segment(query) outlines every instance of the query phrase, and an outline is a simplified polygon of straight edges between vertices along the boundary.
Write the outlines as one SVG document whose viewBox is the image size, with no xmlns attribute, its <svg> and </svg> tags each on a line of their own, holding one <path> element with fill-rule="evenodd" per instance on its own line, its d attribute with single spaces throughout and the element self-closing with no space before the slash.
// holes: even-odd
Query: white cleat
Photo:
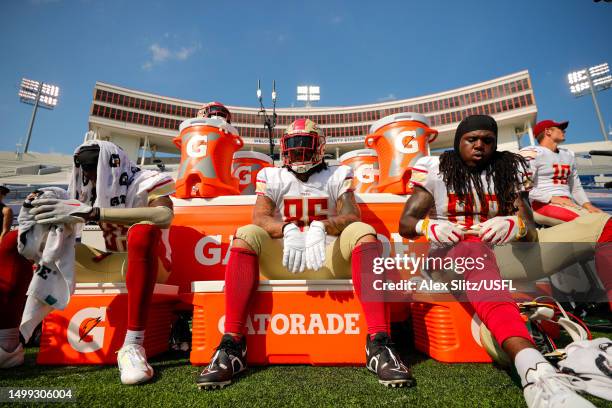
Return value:
<svg viewBox="0 0 612 408">
<path fill-rule="evenodd" d="M 577 377 L 557 372 L 549 363 L 539 363 L 537 367 L 528 371 L 526 378 L 528 382 L 524 389 L 524 397 L 529 408 L 595 408 L 595 406 L 587 400 L 579 395 L 576 391 L 585 389 L 581 385 L 582 380 Z"/>
<path fill-rule="evenodd" d="M 121 382 L 126 385 L 133 385 L 143 383 L 148 381 L 153 377 L 154 371 L 152 367 L 148 364 L 144 348 L 142 346 L 134 344 L 130 344 L 122 347 L 118 352 L 117 360 L 121 376 Z"/>
<path fill-rule="evenodd" d="M 25 356 L 24 348 L 20 342 L 13 352 L 8 352 L 1 347 L 0 348 L 0 368 L 10 368 L 22 365 L 24 362 L 24 354 Z"/>
</svg>

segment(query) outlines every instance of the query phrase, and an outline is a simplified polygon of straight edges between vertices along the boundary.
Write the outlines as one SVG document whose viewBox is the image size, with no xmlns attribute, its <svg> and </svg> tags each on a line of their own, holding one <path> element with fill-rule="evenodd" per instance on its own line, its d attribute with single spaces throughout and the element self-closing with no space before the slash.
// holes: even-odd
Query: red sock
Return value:
<svg viewBox="0 0 612 408">
<path fill-rule="evenodd" d="M 256 290 L 259 282 L 259 262 L 257 254 L 253 251 L 247 249 L 234 247 L 230 249 L 230 255 L 226 269 L 225 284 L 225 322 L 224 329 L 226 333 L 242 333 L 246 319 L 248 306 L 253 294 Z"/>
<path fill-rule="evenodd" d="M 372 270 L 373 270 L 374 258 L 381 256 L 381 249 L 379 243 L 365 243 L 355 247 L 352 253 L 352 279 L 355 292 L 360 301 L 365 316 L 368 329 L 368 334 L 372 335 L 379 332 L 384 332 L 390 335 L 390 310 L 387 304 L 383 301 L 376 301 L 375 299 L 365 300 L 362 291 L 362 281 L 365 280 L 367 286 L 374 276 Z M 368 295 L 376 298 L 380 293 Z M 362 274 L 364 275 L 362 280 Z"/>
<path fill-rule="evenodd" d="M 127 241 L 128 257 L 126 280 L 126 285 L 128 293 L 128 330 L 138 331 L 145 330 L 148 315 L 148 311 L 157 277 L 158 261 L 157 247 L 161 234 L 159 227 L 149 224 L 136 224 L 129 229 Z"/>
<path fill-rule="evenodd" d="M 612 219 L 609 219 L 605 225 L 603 230 L 598 240 L 598 244 L 596 247 L 595 258 L 595 262 L 597 273 L 605 289 L 611 312 L 612 310 Z"/>
<path fill-rule="evenodd" d="M 26 299 L 26 293 L 33 274 L 32 263 L 19 254 L 17 248 L 18 231 L 14 230 L 6 234 L 0 242 L 0 308 L 2 308 L 2 313 L 0 313 L 0 329 L 6 329 L 19 327 Z"/>
<path fill-rule="evenodd" d="M 500 346 L 510 337 L 522 337 L 534 343 L 520 315 L 519 309 L 508 290 L 487 290 L 483 289 L 466 291 L 467 298 L 475 310 L 477 315 L 489 330 Z M 501 279 L 499 269 L 495 259 L 495 255 L 493 251 L 488 245 L 480 243 L 480 239 L 473 237 L 455 246 L 447 256 L 454 258 L 475 258 L 479 257 L 484 267 L 466 269 L 464 276 L 466 281 L 479 285 L 480 281 L 495 281 Z"/>
</svg>

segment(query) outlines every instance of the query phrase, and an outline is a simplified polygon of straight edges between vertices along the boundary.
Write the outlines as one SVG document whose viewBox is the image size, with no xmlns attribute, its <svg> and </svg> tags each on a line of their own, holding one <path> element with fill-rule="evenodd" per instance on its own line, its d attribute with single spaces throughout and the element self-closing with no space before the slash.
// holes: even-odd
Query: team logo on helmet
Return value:
<svg viewBox="0 0 612 408">
<path fill-rule="evenodd" d="M 223 104 L 219 102 L 214 101 L 206 104 L 201 107 L 197 113 L 197 117 L 200 118 L 220 117 L 224 118 L 231 125 L 231 113 Z"/>
<path fill-rule="evenodd" d="M 323 132 L 314 121 L 305 118 L 301 118 L 296 120 L 288 126 L 281 138 L 281 154 L 283 161 L 283 165 L 290 168 L 297 173 L 304 173 L 323 162 L 325 143 L 325 136 Z"/>
<path fill-rule="evenodd" d="M 111 154 L 110 156 L 109 163 L 110 167 L 119 167 L 121 162 L 120 158 L 118 154 Z"/>
</svg>

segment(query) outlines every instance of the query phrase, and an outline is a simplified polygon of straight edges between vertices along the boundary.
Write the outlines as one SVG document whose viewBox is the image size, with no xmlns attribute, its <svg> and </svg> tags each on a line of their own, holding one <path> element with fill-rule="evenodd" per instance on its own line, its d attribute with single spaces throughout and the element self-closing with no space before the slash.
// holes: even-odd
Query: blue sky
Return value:
<svg viewBox="0 0 612 408">
<path fill-rule="evenodd" d="M 570 119 L 569 141 L 601 140 L 591 97 L 572 98 L 565 77 L 570 70 L 612 61 L 612 4 L 587 0 L 442 1 L 278 1 L 185 1 L 3 0 L 0 5 L 0 150 L 12 150 L 25 135 L 32 107 L 19 102 L 17 95 L 20 79 L 24 76 L 61 86 L 61 100 L 55 111 L 39 110 L 30 151 L 72 152 L 87 129 L 87 119 L 96 80 L 163 95 L 200 101 L 219 100 L 231 105 L 256 106 L 256 80 L 261 77 L 268 102 L 272 79 L 276 79 L 280 107 L 295 103 L 295 87 L 300 84 L 320 84 L 323 106 L 351 105 L 413 97 L 463 86 L 526 69 L 530 71 L 540 118 Z M 606 126 L 612 125 L 612 89 L 601 93 L 599 99 Z"/>
</svg>

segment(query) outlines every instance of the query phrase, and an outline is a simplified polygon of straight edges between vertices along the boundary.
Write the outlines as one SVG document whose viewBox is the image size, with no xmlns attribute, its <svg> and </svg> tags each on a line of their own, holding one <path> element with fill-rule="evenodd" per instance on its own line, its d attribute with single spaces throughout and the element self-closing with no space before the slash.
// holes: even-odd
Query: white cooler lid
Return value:
<svg viewBox="0 0 612 408">
<path fill-rule="evenodd" d="M 382 118 L 372 124 L 369 131 L 370 134 L 375 133 L 379 129 L 384 126 L 391 123 L 401 121 L 414 121 L 422 123 L 429 127 L 429 119 L 424 115 L 418 113 L 410 112 L 403 112 L 399 113 L 393 114 Z"/>
<path fill-rule="evenodd" d="M 121 294 L 127 294 L 127 289 L 125 283 L 77 283 L 75 289 L 74 295 L 98 295 Z M 171 295 L 178 295 L 178 286 L 162 284 L 156 284 L 154 288 L 154 294 Z"/>
<path fill-rule="evenodd" d="M 322 291 L 353 291 L 352 279 L 336 279 L 334 280 L 262 280 L 259 282 L 258 291 L 265 292 L 291 292 Z M 218 293 L 223 292 L 225 283 L 222 279 L 215 281 L 196 281 L 192 282 L 192 293 Z"/>
<path fill-rule="evenodd" d="M 210 118 L 195 118 L 187 119 L 182 122 L 179 127 L 179 132 L 181 132 L 186 128 L 197 125 L 204 125 L 216 127 L 224 130 L 228 133 L 239 135 L 239 134 L 236 128 L 229 124 L 223 119 L 216 117 Z"/>
<path fill-rule="evenodd" d="M 270 164 L 273 164 L 273 160 L 269 156 L 265 154 L 260 152 L 250 151 L 238 151 L 233 154 L 233 159 L 246 158 L 253 158 L 264 161 Z"/>
<path fill-rule="evenodd" d="M 342 162 L 358 156 L 373 156 L 377 157 L 377 153 L 376 150 L 372 149 L 360 149 L 358 150 L 350 151 L 346 153 L 345 153 L 339 157 L 339 161 Z"/>
</svg>

